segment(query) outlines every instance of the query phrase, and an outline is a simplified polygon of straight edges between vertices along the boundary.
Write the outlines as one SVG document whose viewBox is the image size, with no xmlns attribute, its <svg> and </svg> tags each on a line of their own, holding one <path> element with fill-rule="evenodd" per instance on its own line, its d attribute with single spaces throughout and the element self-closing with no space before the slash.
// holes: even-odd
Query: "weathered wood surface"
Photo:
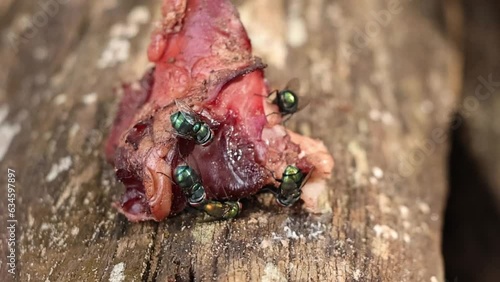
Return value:
<svg viewBox="0 0 500 282">
<path fill-rule="evenodd" d="M 17 172 L 18 261 L 17 270 L 21 281 L 184 281 L 192 279 L 202 281 L 443 281 L 444 275 L 440 237 L 447 182 L 446 177 L 447 131 L 450 113 L 458 94 L 460 58 L 447 40 L 441 4 L 430 1 L 403 1 L 396 7 L 389 5 L 390 1 L 236 1 L 253 40 L 256 53 L 270 65 L 267 71 L 272 85 L 281 86 L 291 77 L 298 76 L 313 102 L 290 121 L 288 125 L 325 141 L 336 161 L 331 187 L 330 212 L 320 216 L 306 215 L 298 209 L 284 210 L 256 200 L 246 202 L 247 209 L 235 221 L 205 222 L 198 216 L 187 213 L 160 223 L 130 224 L 111 207 L 112 198 L 120 193 L 121 186 L 115 182 L 112 168 L 103 160 L 102 145 L 119 98 L 111 90 L 122 82 L 137 79 L 147 67 L 145 52 L 153 19 L 159 19 L 159 1 L 73 1 L 59 1 L 58 10 L 32 32 L 26 25 L 41 10 L 37 1 L 12 1 L 0 7 L 3 40 L 0 51 L 0 100 L 7 115 L 1 125 L 13 139 L 10 145 L 6 137 L 2 142 L 8 149 L 2 160 L 2 177 L 8 166 Z M 385 15 L 381 22 L 374 21 L 374 14 Z M 3 211 L 0 220 L 6 222 Z"/>
</svg>

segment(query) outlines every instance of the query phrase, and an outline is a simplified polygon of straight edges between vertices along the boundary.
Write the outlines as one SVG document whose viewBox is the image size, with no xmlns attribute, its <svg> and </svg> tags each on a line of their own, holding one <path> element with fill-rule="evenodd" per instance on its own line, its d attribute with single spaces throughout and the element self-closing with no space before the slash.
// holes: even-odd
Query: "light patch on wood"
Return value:
<svg viewBox="0 0 500 282">
<path fill-rule="evenodd" d="M 420 201 L 417 204 L 420 211 L 425 214 L 429 214 L 430 212 L 430 208 L 428 204 L 424 202 Z"/>
<path fill-rule="evenodd" d="M 431 220 L 434 221 L 438 221 L 440 217 L 439 214 L 435 213 L 432 213 L 430 217 Z"/>
<path fill-rule="evenodd" d="M 3 123 L 6 118 L 8 115 L 9 109 L 7 105 L 4 105 L 0 106 L 0 123 Z"/>
<path fill-rule="evenodd" d="M 286 238 L 293 239 L 298 239 L 300 238 L 296 231 L 292 230 L 289 226 L 285 226 L 284 229 Z"/>
<path fill-rule="evenodd" d="M 272 231 L 272 240 L 279 241 L 284 244 L 283 240 L 297 240 L 302 239 L 319 240 L 324 239 L 324 235 L 326 231 L 326 225 L 320 222 L 311 222 L 306 225 L 301 227 L 302 232 L 295 229 L 296 223 L 288 219 L 284 222 L 283 231 L 278 234 Z"/>
<path fill-rule="evenodd" d="M 130 43 L 127 39 L 119 38 L 112 38 L 108 44 L 106 48 L 102 54 L 97 64 L 98 68 L 102 69 L 114 66 L 118 64 L 127 60 L 129 56 L 130 50 Z"/>
<path fill-rule="evenodd" d="M 390 112 L 386 111 L 385 110 L 382 114 L 381 118 L 382 122 L 386 125 L 389 125 L 394 124 L 394 118 Z"/>
<path fill-rule="evenodd" d="M 359 281 L 362 277 L 362 273 L 359 269 L 355 269 L 357 270 L 354 270 L 352 274 L 353 278 L 355 281 Z"/>
<path fill-rule="evenodd" d="M 132 24 L 144 24 L 148 23 L 151 17 L 151 16 L 150 12 L 146 6 L 138 6 L 134 8 L 133 8 L 131 12 L 129 14 L 126 21 Z"/>
<path fill-rule="evenodd" d="M 375 237 L 372 242 L 371 247 L 371 252 L 375 255 L 385 260 L 387 260 L 389 256 L 389 241 L 385 240 L 384 239 L 379 237 Z"/>
<path fill-rule="evenodd" d="M 130 38 L 135 37 L 138 33 L 140 28 L 136 25 L 130 25 L 119 23 L 112 25 L 110 32 L 110 35 L 112 38 L 117 37 L 126 38 Z"/>
<path fill-rule="evenodd" d="M 7 105 L 2 105 L 0 108 L 0 135 L 2 138 L 2 142 L 0 142 L 0 160 L 2 160 L 6 154 L 11 143 L 14 138 L 21 130 L 21 126 L 18 124 L 11 124 L 6 122 L 5 120 L 8 114 L 9 110 Z"/>
<path fill-rule="evenodd" d="M 367 183 L 366 182 L 365 176 L 369 173 L 369 168 L 367 159 L 366 152 L 356 141 L 351 141 L 348 145 L 348 150 L 354 158 L 355 160 L 356 166 L 354 174 L 354 178 L 355 182 L 358 185 L 363 184 Z"/>
<path fill-rule="evenodd" d="M 77 134 L 78 133 L 80 129 L 80 125 L 76 123 L 72 125 L 69 131 L 69 137 L 70 141 L 68 142 L 69 144 L 73 143 L 71 140 L 78 137 Z"/>
<path fill-rule="evenodd" d="M 63 172 L 68 170 L 71 166 L 72 165 L 72 161 L 71 156 L 68 156 L 61 158 L 57 163 L 53 164 L 49 172 L 46 177 L 46 182 L 50 182 L 56 179 L 59 174 Z"/>
<path fill-rule="evenodd" d="M 268 218 L 263 216 L 259 216 L 257 219 L 260 225 L 264 225 L 264 226 L 268 224 Z"/>
<path fill-rule="evenodd" d="M 40 227 L 40 231 L 45 231 L 51 229 L 51 225 L 47 223 L 43 222 L 45 223 L 42 223 Z"/>
<path fill-rule="evenodd" d="M 434 104 L 431 100 L 425 99 L 420 105 L 420 110 L 425 114 L 431 114 L 434 110 Z"/>
<path fill-rule="evenodd" d="M 211 243 L 213 235 L 216 229 L 216 225 L 214 224 L 198 224 L 193 227 L 193 228 L 191 233 L 195 242 L 198 244 L 203 245 L 207 245 Z"/>
<path fill-rule="evenodd" d="M 378 199 L 379 208 L 382 213 L 391 213 L 392 211 L 391 204 L 391 200 L 384 194 L 379 194 Z"/>
<path fill-rule="evenodd" d="M 54 98 L 54 104 L 58 105 L 62 105 L 63 104 L 67 101 L 67 97 L 66 94 L 62 93 L 58 95 Z"/>
<path fill-rule="evenodd" d="M 307 233 L 308 239 L 314 239 L 312 240 L 319 239 L 320 239 L 325 231 L 326 227 L 325 225 L 319 222 L 315 223 L 311 223 L 311 224 L 308 229 L 308 233 L 309 231 L 308 235 Z"/>
<path fill-rule="evenodd" d="M 408 207 L 407 207 L 403 205 L 402 204 L 399 208 L 400 212 L 402 218 L 408 218 L 409 212 L 410 212 Z"/>
<path fill-rule="evenodd" d="M 271 247 L 273 243 L 272 242 L 272 241 L 268 239 L 264 239 L 263 241 L 262 239 L 261 245 L 260 245 L 263 249 Z"/>
<path fill-rule="evenodd" d="M 406 229 L 409 229 L 411 225 L 409 221 L 405 220 L 404 220 L 402 224 L 404 225 L 402 226 Z"/>
<path fill-rule="evenodd" d="M 405 243 L 409 243 L 411 242 L 411 238 L 409 234 L 408 233 L 404 233 L 403 236 L 403 240 Z"/>
<path fill-rule="evenodd" d="M 393 229 L 386 225 L 381 225 L 377 224 L 373 228 L 377 237 L 380 237 L 384 239 L 391 239 L 395 240 L 398 239 L 398 233 Z"/>
<path fill-rule="evenodd" d="M 384 175 L 384 174 L 383 170 L 379 167 L 373 167 L 372 170 L 373 175 L 378 179 L 381 179 Z"/>
<path fill-rule="evenodd" d="M 261 282 L 279 282 L 283 281 L 283 282 L 287 281 L 286 276 L 281 272 L 279 270 L 276 265 L 272 264 L 271 262 L 267 263 L 264 269 L 264 274 L 261 278 Z"/>
<path fill-rule="evenodd" d="M 300 13 L 303 11 L 303 2 L 300 0 L 294 0 L 290 1 L 288 13 L 287 24 L 287 41 L 290 46 L 295 48 L 300 47 L 306 43 L 308 39 L 308 35 L 305 21 Z"/>
<path fill-rule="evenodd" d="M 78 235 L 79 231 L 79 227 L 75 226 L 71 229 L 71 235 L 74 236 Z"/>
<path fill-rule="evenodd" d="M 75 176 L 70 178 L 70 182 L 65 186 L 63 191 L 57 200 L 54 209 L 58 209 L 64 205 L 67 206 L 73 206 L 76 200 L 75 196 L 81 188 L 82 184 L 87 182 L 93 179 L 97 172 L 98 165 L 94 162 L 89 164 L 82 172 Z"/>
<path fill-rule="evenodd" d="M 116 249 L 116 256 L 119 257 L 123 257 L 124 253 L 129 249 L 131 249 L 135 247 L 137 240 L 126 238 L 124 239 L 119 240 Z M 100 231 L 101 226 L 98 226 L 95 230 L 92 236 L 91 241 L 94 241 Z"/>
<path fill-rule="evenodd" d="M 371 109 L 369 112 L 369 118 L 374 121 L 380 121 L 382 113 L 381 115 L 381 112 L 377 109 Z"/>
<path fill-rule="evenodd" d="M 30 228 L 30 230 L 33 226 L 35 222 L 35 218 L 33 217 L 31 207 L 29 207 L 28 210 L 28 216 L 27 214 L 28 220 L 28 225 Z"/>
<path fill-rule="evenodd" d="M 101 69 L 115 66 L 120 63 L 124 62 L 129 58 L 131 45 L 130 40 L 136 36 L 139 32 L 140 26 L 148 22 L 150 18 L 149 10 L 145 6 L 140 6 L 133 9 L 128 16 L 126 23 L 117 23 L 110 28 L 110 36 L 111 38 L 101 55 L 97 63 L 97 67 Z"/>
<path fill-rule="evenodd" d="M 17 17 L 13 20 L 13 24 L 11 25 L 10 29 L 18 36 L 23 33 L 29 28 L 32 26 L 30 15 L 26 13 L 19 13 Z"/>
<path fill-rule="evenodd" d="M 109 278 L 109 282 L 121 282 L 125 280 L 125 276 L 124 272 L 125 268 L 125 263 L 122 262 L 115 265 L 114 266 L 111 273 Z"/>
<path fill-rule="evenodd" d="M 42 61 L 45 60 L 48 56 L 48 50 L 46 47 L 40 46 L 38 46 L 34 48 L 33 54 L 33 58 L 36 60 Z"/>
<path fill-rule="evenodd" d="M 315 78 L 314 82 L 316 86 L 320 85 L 320 89 L 326 93 L 331 93 L 338 90 L 337 85 L 335 85 L 334 78 L 329 74 L 333 73 L 333 69 L 332 60 L 326 59 L 323 53 L 315 49 L 310 49 L 307 54 L 310 59 L 312 63 L 309 68 L 311 77 Z M 310 88 L 307 84 L 302 89 L 302 93 L 307 93 Z M 305 84 L 306 82 L 302 83 Z"/>
<path fill-rule="evenodd" d="M 246 1 L 239 9 L 240 17 L 250 37 L 255 54 L 264 58 L 266 62 L 275 67 L 281 69 L 285 67 L 288 52 L 285 41 L 284 8 L 283 0 L 276 0 L 272 1 L 264 0 L 257 0 L 255 1 Z"/>
<path fill-rule="evenodd" d="M 97 100 L 97 93 L 93 92 L 88 94 L 87 94 L 83 96 L 82 100 L 84 104 L 89 105 L 95 103 Z"/>
<path fill-rule="evenodd" d="M 431 282 L 439 282 L 439 280 L 434 276 L 433 275 L 430 279 Z"/>
</svg>

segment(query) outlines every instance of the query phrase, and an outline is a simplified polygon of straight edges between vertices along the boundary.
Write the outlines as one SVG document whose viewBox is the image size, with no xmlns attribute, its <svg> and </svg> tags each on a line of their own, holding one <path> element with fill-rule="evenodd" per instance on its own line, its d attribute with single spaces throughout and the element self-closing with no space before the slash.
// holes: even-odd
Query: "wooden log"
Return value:
<svg viewBox="0 0 500 282">
<path fill-rule="evenodd" d="M 17 277 L 22 281 L 142 281 L 430 281 L 442 281 L 444 277 L 440 247 L 441 216 L 446 196 L 447 127 L 459 85 L 460 55 L 446 39 L 441 3 L 427 1 L 415 3 L 387 1 L 236 1 L 254 44 L 255 50 L 269 65 L 267 72 L 272 86 L 281 87 L 290 77 L 299 77 L 307 94 L 313 100 L 308 107 L 293 117 L 288 126 L 325 141 L 336 161 L 328 203 L 331 211 L 321 215 L 309 215 L 297 208 L 287 210 L 268 205 L 265 198 L 248 200 L 245 204 L 247 208 L 237 220 L 208 222 L 197 214 L 186 213 L 159 223 L 130 224 L 111 207 L 112 198 L 120 194 L 121 186 L 115 182 L 113 169 L 104 161 L 102 145 L 114 115 L 119 97 L 113 91 L 121 82 L 138 79 L 147 66 L 146 51 L 153 20 L 159 19 L 160 1 L 116 1 L 52 0 L 58 11 L 49 14 L 34 1 L 10 1 L 0 22 L 4 35 L 0 56 L 3 65 L 0 71 L 3 139 L 2 171 L 15 169 L 17 184 Z M 2 211 L 0 220 L 5 223 L 7 213 Z M 7 251 L 2 243 L 2 253 Z"/>
</svg>

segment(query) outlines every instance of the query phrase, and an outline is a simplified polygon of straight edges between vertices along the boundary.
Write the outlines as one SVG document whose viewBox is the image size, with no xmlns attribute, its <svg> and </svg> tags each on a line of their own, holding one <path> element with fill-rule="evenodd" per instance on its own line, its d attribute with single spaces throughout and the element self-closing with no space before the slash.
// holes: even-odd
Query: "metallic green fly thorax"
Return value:
<svg viewBox="0 0 500 282">
<path fill-rule="evenodd" d="M 213 136 L 213 132 L 210 128 L 207 123 L 201 121 L 193 114 L 186 112 L 182 111 L 178 111 L 170 116 L 172 126 L 177 133 L 181 136 L 187 138 L 191 138 L 195 139 L 196 143 L 200 145 L 206 145 L 212 140 Z"/>
<path fill-rule="evenodd" d="M 304 183 L 306 178 L 300 169 L 293 165 L 288 165 L 285 169 L 282 176 L 281 183 L 278 189 L 277 194 L 277 202 L 284 206 L 290 206 L 299 200 L 301 193 L 301 189 Z"/>
<path fill-rule="evenodd" d="M 292 183 L 296 185 L 296 186 L 300 186 L 304 178 L 303 174 L 300 169 L 295 166 L 291 165 L 290 165 L 285 168 L 283 175 L 283 177 L 282 182 Z"/>
<path fill-rule="evenodd" d="M 283 91 L 279 91 L 277 95 L 276 102 L 279 108 L 280 113 L 283 115 L 292 114 L 296 112 L 298 108 L 298 96 L 293 92 L 289 90 L 281 90 Z"/>
</svg>

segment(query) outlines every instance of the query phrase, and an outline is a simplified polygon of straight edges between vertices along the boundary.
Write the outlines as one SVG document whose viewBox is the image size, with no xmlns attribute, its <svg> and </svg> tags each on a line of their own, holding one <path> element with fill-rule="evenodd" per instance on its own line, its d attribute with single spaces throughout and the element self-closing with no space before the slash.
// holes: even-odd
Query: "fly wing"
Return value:
<svg viewBox="0 0 500 282">
<path fill-rule="evenodd" d="M 198 116 L 198 114 L 193 111 L 185 102 L 180 99 L 175 99 L 177 100 L 174 100 L 176 105 L 178 109 L 184 116 L 186 120 L 187 121 L 191 124 L 194 125 Z"/>
<path fill-rule="evenodd" d="M 311 98 L 308 96 L 298 96 L 298 104 L 297 111 L 300 111 L 306 107 L 310 104 Z"/>
<path fill-rule="evenodd" d="M 295 93 L 300 93 L 300 80 L 296 77 L 288 81 L 283 90 L 289 90 Z"/>
<path fill-rule="evenodd" d="M 302 181 L 301 185 L 299 189 L 301 189 L 307 182 L 311 176 L 314 170 L 314 167 L 312 167 L 312 168 L 304 178 Z"/>
</svg>

